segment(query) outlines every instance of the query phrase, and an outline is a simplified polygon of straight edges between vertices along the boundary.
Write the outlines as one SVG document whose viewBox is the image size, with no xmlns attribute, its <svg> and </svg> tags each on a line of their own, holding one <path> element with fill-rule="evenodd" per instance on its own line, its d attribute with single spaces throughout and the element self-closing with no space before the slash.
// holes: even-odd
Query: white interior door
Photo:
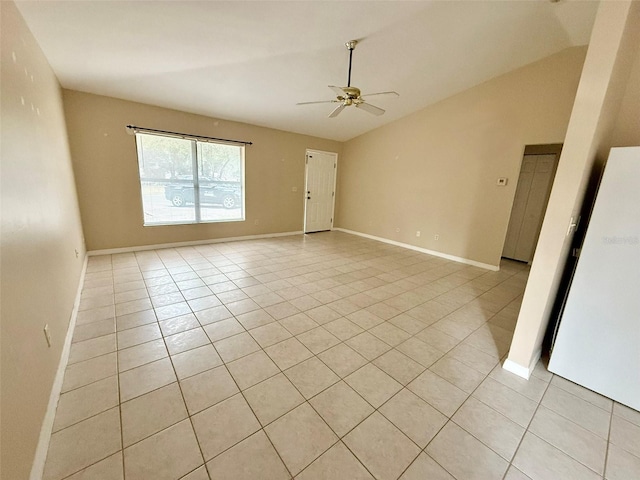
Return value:
<svg viewBox="0 0 640 480">
<path fill-rule="evenodd" d="M 530 262 L 533 258 L 549 197 L 557 165 L 557 154 L 545 154 L 543 155 L 525 155 L 522 164 L 503 252 L 504 257 L 526 262 Z"/>
<path fill-rule="evenodd" d="M 335 192 L 335 183 L 337 164 L 337 154 L 333 153 L 307 150 L 306 159 L 306 199 L 304 232 L 307 233 L 330 230 L 332 228 Z"/>
</svg>

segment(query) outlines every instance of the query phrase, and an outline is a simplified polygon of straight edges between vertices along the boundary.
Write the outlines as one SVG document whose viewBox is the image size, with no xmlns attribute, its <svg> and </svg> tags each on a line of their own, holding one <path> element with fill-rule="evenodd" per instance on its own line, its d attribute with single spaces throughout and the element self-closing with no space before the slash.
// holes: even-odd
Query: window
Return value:
<svg viewBox="0 0 640 480">
<path fill-rule="evenodd" d="M 145 133 L 136 133 L 136 139 L 144 218 L 144 225 L 188 224 L 193 223 L 240 221 L 245 220 L 244 195 L 244 145 L 239 145 Z"/>
</svg>

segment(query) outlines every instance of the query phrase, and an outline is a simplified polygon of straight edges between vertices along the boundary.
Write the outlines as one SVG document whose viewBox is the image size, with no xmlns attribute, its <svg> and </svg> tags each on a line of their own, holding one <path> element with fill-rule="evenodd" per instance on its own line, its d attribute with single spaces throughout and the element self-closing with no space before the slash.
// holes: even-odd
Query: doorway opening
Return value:
<svg viewBox="0 0 640 480">
<path fill-rule="evenodd" d="M 306 154 L 304 232 L 309 233 L 331 230 L 333 226 L 337 164 L 337 153 L 319 151 L 307 149 Z"/>
<path fill-rule="evenodd" d="M 526 146 L 524 152 L 506 237 L 501 257 L 526 263 L 531 263 L 536 248 L 559 160 L 562 144 Z"/>
</svg>

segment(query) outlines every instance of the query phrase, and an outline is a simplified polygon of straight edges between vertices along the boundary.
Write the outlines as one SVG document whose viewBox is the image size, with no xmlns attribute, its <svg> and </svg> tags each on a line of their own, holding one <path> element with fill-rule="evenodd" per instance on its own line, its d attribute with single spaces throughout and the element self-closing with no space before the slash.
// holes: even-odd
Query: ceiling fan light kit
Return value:
<svg viewBox="0 0 640 480">
<path fill-rule="evenodd" d="M 351 75 L 353 51 L 358 43 L 356 39 L 345 43 L 345 45 L 349 51 L 349 60 L 348 81 L 346 87 L 341 87 L 330 85 L 329 86 L 337 95 L 335 100 L 305 102 L 297 103 L 297 105 L 321 104 L 326 103 L 340 103 L 329 115 L 329 118 L 335 118 L 347 107 L 354 106 L 367 112 L 378 116 L 384 114 L 386 110 L 365 102 L 364 97 L 378 95 L 379 96 L 385 95 L 398 97 L 400 95 L 394 91 L 380 92 L 362 95 L 359 88 L 351 86 Z"/>
</svg>

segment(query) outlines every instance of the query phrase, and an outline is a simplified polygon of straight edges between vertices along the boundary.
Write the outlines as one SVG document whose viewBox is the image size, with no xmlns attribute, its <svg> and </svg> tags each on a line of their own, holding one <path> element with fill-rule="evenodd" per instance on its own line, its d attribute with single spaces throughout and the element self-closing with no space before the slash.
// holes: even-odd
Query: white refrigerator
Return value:
<svg viewBox="0 0 640 480">
<path fill-rule="evenodd" d="M 640 147 L 612 148 L 598 192 L 576 269 L 559 326 L 549 365 L 549 371 L 640 411 Z"/>
</svg>

